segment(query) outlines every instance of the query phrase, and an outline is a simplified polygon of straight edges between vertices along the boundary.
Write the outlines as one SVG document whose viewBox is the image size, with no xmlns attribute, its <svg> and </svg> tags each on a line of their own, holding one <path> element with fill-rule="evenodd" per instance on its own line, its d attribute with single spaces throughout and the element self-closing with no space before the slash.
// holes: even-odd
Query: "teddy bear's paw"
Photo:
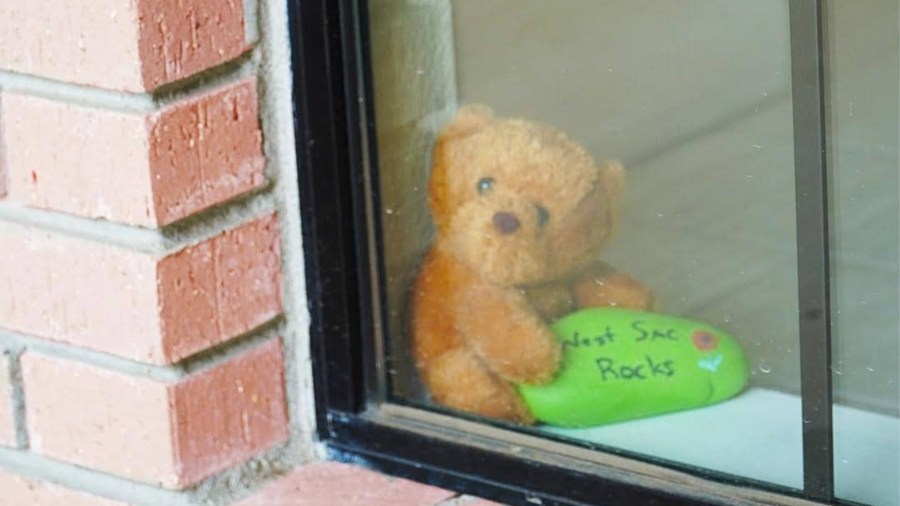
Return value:
<svg viewBox="0 0 900 506">
<path fill-rule="evenodd" d="M 573 311 L 576 307 L 572 292 L 568 286 L 563 283 L 550 283 L 520 289 L 536 311 L 544 321 L 551 322 Z"/>
<path fill-rule="evenodd" d="M 441 355 L 422 368 L 423 377 L 433 400 L 439 404 L 449 408 L 489 418 L 525 424 L 531 424 L 536 421 L 513 386 L 488 370 L 480 360 L 467 350 L 459 348 Z"/>
<path fill-rule="evenodd" d="M 495 373 L 505 380 L 514 383 L 537 385 L 545 384 L 551 381 L 555 376 L 560 364 L 562 352 L 561 347 L 557 339 L 551 338 L 533 348 L 514 350 L 510 350 L 508 359 L 499 358 L 495 356 L 490 365 Z"/>
</svg>

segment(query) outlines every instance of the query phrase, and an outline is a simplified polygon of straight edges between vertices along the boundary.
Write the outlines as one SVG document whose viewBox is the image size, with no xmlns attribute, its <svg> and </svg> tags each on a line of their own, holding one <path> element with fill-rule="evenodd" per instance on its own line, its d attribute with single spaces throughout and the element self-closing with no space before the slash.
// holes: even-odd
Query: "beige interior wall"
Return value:
<svg viewBox="0 0 900 506">
<path fill-rule="evenodd" d="M 379 158 L 384 260 L 387 286 L 387 369 L 393 384 L 395 394 L 402 396 L 417 395 L 416 373 L 409 357 L 409 342 L 407 333 L 409 289 L 432 234 L 427 205 L 427 188 L 431 147 L 438 130 L 456 111 L 456 96 L 451 5 L 450 0 L 375 0 L 370 2 L 370 24 Z"/>
<path fill-rule="evenodd" d="M 900 408 L 900 258 L 900 108 L 900 4 L 897 0 L 833 0 L 828 2 L 830 71 L 830 161 L 834 285 L 833 286 L 835 391 L 839 401 L 870 406 L 897 416 Z"/>
</svg>

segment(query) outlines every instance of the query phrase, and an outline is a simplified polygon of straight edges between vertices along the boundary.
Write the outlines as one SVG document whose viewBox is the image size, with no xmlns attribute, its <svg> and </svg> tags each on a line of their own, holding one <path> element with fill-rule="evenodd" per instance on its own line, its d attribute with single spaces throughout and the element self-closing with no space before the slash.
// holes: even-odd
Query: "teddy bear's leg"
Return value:
<svg viewBox="0 0 900 506">
<path fill-rule="evenodd" d="M 603 273 L 596 275 L 592 275 L 582 278 L 573 288 L 577 305 L 581 307 L 617 307 L 641 310 L 654 310 L 656 306 L 656 298 L 649 289 L 634 279 L 622 273 Z"/>
<path fill-rule="evenodd" d="M 425 381 L 434 400 L 441 405 L 487 417 L 529 424 L 535 421 L 518 394 L 510 384 L 489 371 L 474 354 L 462 347 L 445 353 L 431 362 L 424 370 Z"/>
</svg>

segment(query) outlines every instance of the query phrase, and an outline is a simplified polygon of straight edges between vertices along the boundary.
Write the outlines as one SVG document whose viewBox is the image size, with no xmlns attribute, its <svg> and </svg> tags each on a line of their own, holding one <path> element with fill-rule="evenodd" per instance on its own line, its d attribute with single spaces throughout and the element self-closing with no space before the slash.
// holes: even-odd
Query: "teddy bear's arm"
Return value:
<svg viewBox="0 0 900 506">
<path fill-rule="evenodd" d="M 487 286 L 471 289 L 458 311 L 457 319 L 464 340 L 489 368 L 501 377 L 511 382 L 537 384 L 544 383 L 552 379 L 558 367 L 561 354 L 561 346 L 552 332 L 532 308 L 525 296 L 516 290 Z"/>
<path fill-rule="evenodd" d="M 640 310 L 652 310 L 656 308 L 656 298 L 650 290 L 638 281 L 625 274 L 618 272 L 607 264 L 599 262 L 597 264 L 583 273 L 576 281 L 573 286 L 576 303 L 578 307 L 617 307 Z"/>
</svg>

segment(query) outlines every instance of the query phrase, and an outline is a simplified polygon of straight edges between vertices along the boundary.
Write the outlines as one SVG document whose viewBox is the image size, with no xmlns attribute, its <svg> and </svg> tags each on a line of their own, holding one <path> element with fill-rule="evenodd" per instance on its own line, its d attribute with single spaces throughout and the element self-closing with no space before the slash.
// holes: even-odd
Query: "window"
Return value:
<svg viewBox="0 0 900 506">
<path fill-rule="evenodd" d="M 297 125 L 321 435 L 334 450 L 362 456 L 384 469 L 512 502 L 643 504 L 649 501 L 786 503 L 795 499 L 900 504 L 900 380 L 898 137 L 898 5 L 892 0 L 850 2 L 801 0 L 489 1 L 296 2 L 293 17 Z M 536 377 L 562 379 L 582 358 L 586 366 L 566 386 L 562 420 L 544 412 Z M 557 330 L 556 348 L 527 336 L 543 336 L 558 318 L 592 305 L 616 306 Z M 562 350 L 562 366 L 535 367 L 554 350 Z M 422 344 L 433 331 L 444 341 Z"/>
</svg>

